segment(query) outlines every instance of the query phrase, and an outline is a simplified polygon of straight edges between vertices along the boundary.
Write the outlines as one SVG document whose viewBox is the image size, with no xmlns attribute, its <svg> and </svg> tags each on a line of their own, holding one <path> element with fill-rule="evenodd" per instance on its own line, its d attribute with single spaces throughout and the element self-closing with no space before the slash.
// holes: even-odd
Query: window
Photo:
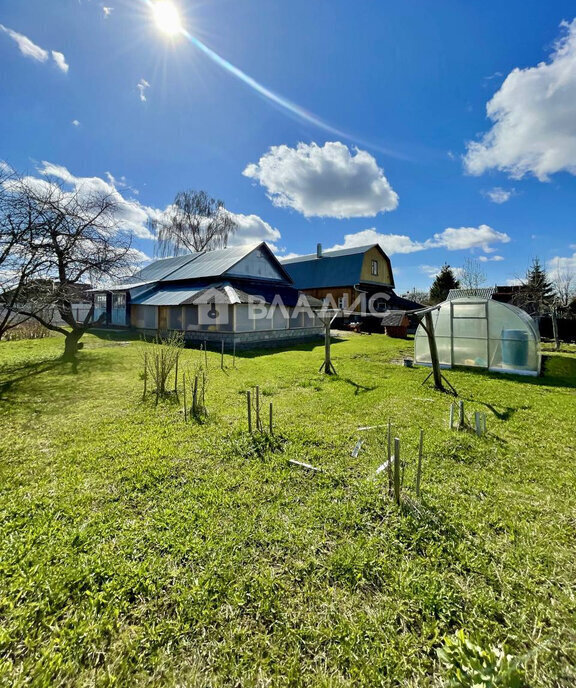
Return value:
<svg viewBox="0 0 576 688">
<path fill-rule="evenodd" d="M 338 308 L 341 309 L 347 309 L 348 307 L 348 296 L 349 295 L 345 294 L 338 298 Z"/>
<path fill-rule="evenodd" d="M 378 276 L 379 272 L 379 265 L 377 260 L 372 260 L 371 263 L 371 275 L 374 276 Z"/>
</svg>

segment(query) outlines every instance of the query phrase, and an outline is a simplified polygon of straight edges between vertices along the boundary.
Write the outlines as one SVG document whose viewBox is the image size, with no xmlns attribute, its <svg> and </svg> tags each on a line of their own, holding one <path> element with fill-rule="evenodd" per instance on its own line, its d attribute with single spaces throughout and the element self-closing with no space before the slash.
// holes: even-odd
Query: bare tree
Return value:
<svg viewBox="0 0 576 688">
<path fill-rule="evenodd" d="M 212 198 L 203 191 L 186 190 L 178 193 L 172 205 L 164 212 L 163 217 L 153 223 L 157 234 L 156 255 L 160 257 L 175 256 L 191 252 L 207 251 L 226 247 L 229 237 L 237 230 L 237 225 L 232 216 L 225 208 L 223 201 Z"/>
<path fill-rule="evenodd" d="M 0 167 L 0 339 L 11 329 L 26 321 L 27 317 L 17 312 L 16 308 L 25 296 L 26 287 L 40 266 L 42 260 L 33 240 L 33 228 L 38 218 L 34 207 L 28 202 L 18 202 L 15 190 L 21 182 L 17 174 L 4 163 Z"/>
<path fill-rule="evenodd" d="M 551 274 L 552 278 L 552 285 L 554 289 L 556 305 L 559 312 L 563 314 L 568 314 L 570 310 L 570 305 L 576 297 L 576 270 L 565 261 L 558 260 Z"/>
<path fill-rule="evenodd" d="M 11 310 L 21 316 L 34 318 L 48 329 L 61 333 L 65 338 L 64 360 L 73 360 L 80 346 L 79 341 L 86 331 L 95 324 L 92 306 L 83 320 L 77 320 L 73 312 L 72 304 L 80 285 L 101 279 L 105 276 L 117 276 L 126 273 L 131 261 L 130 237 L 118 231 L 116 224 L 118 202 L 112 195 L 84 186 L 77 187 L 70 192 L 59 181 L 49 178 L 23 178 L 8 186 L 12 205 L 22 215 L 28 213 L 29 222 L 24 236 L 17 245 L 15 270 L 25 273 L 31 260 L 34 268 L 32 282 L 28 279 L 22 288 L 26 293 L 26 303 L 12 305 Z M 51 315 L 55 310 L 64 326 L 55 324 Z"/>
<path fill-rule="evenodd" d="M 461 273 L 460 278 L 461 287 L 467 289 L 477 289 L 486 283 L 486 274 L 478 260 L 469 258 L 465 260 Z"/>
</svg>

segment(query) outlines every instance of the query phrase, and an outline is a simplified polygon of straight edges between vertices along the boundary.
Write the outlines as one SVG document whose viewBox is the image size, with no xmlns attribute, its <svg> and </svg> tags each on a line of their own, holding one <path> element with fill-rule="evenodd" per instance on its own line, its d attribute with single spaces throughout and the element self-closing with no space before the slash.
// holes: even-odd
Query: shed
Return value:
<svg viewBox="0 0 576 688">
<path fill-rule="evenodd" d="M 540 371 L 540 337 L 536 324 L 526 312 L 510 304 L 499 302 L 489 298 L 471 297 L 459 297 L 444 302 L 432 314 L 440 364 L 442 367 L 463 366 L 487 369 L 491 371 L 524 375 L 538 375 Z M 430 366 L 431 360 L 427 336 L 421 324 L 415 334 L 415 363 Z"/>
<path fill-rule="evenodd" d="M 386 335 L 395 338 L 406 338 L 410 320 L 404 311 L 395 311 L 391 310 L 386 312 L 380 316 L 383 328 Z"/>
</svg>

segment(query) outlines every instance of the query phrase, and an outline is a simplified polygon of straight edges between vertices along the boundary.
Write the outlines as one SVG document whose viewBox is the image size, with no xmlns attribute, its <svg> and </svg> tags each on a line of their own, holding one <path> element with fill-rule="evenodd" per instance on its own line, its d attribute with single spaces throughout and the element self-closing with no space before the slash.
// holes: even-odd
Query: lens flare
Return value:
<svg viewBox="0 0 576 688">
<path fill-rule="evenodd" d="M 166 34 L 172 36 L 182 33 L 183 29 L 178 9 L 174 3 L 167 0 L 156 0 L 152 6 L 153 15 L 156 24 L 161 31 Z"/>
</svg>

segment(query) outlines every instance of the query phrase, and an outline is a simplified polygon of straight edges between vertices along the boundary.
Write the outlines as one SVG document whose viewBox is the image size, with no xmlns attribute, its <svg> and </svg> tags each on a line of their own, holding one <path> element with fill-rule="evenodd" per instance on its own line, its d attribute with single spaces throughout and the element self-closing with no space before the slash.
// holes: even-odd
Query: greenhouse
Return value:
<svg viewBox="0 0 576 688">
<path fill-rule="evenodd" d="M 440 365 L 445 368 L 456 366 L 467 366 L 487 369 L 491 371 L 525 375 L 538 375 L 540 370 L 540 338 L 537 325 L 526 312 L 514 306 L 487 298 L 465 297 L 443 302 L 432 315 Z M 415 335 L 415 362 L 422 365 L 431 365 L 431 360 L 427 333 L 421 323 Z"/>
</svg>

